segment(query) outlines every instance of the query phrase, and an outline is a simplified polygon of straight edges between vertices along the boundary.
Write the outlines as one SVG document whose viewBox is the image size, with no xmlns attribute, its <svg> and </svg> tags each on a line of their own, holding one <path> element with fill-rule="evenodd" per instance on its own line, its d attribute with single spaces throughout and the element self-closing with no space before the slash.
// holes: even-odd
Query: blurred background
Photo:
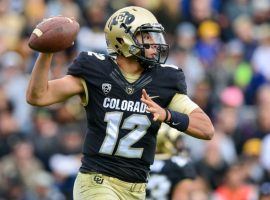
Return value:
<svg viewBox="0 0 270 200">
<path fill-rule="evenodd" d="M 198 173 L 193 200 L 213 199 L 218 200 L 245 200 L 270 199 L 270 65 L 270 0 L 110 0 L 0 0 L 0 200 L 29 200 L 44 199 L 53 200 L 72 199 L 72 190 L 74 179 L 80 165 L 80 153 L 86 127 L 84 110 L 80 105 L 80 98 L 73 98 L 64 103 L 42 108 L 29 106 L 25 100 L 25 92 L 29 78 L 37 53 L 28 48 L 27 41 L 35 25 L 47 17 L 58 15 L 74 17 L 80 24 L 81 28 L 74 46 L 65 51 L 55 53 L 49 78 L 59 78 L 66 74 L 67 68 L 79 51 L 94 51 L 106 54 L 106 46 L 103 30 L 106 20 L 115 10 L 128 5 L 145 7 L 154 13 L 167 32 L 166 38 L 170 46 L 170 56 L 167 63 L 179 66 L 185 72 L 189 95 L 210 117 L 216 129 L 214 138 L 207 142 L 186 136 L 182 136 Z M 229 187 L 237 188 L 231 197 L 226 197 L 222 191 Z"/>
</svg>

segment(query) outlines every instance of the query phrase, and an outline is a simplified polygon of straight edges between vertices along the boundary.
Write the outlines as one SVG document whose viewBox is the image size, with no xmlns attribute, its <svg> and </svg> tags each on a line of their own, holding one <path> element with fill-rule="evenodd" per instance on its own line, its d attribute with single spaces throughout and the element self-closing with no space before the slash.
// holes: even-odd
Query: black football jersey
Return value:
<svg viewBox="0 0 270 200">
<path fill-rule="evenodd" d="M 82 165 L 80 169 L 83 172 L 95 171 L 127 181 L 132 182 L 146 182 L 148 175 L 150 166 L 153 162 L 155 152 L 156 140 L 156 135 L 160 126 L 160 122 L 154 122 L 152 114 L 146 111 L 146 105 L 140 101 L 142 93 L 142 89 L 145 89 L 151 98 L 162 107 L 167 107 L 173 96 L 177 93 L 186 94 L 186 87 L 185 78 L 182 70 L 174 66 L 157 66 L 145 70 L 137 81 L 133 83 L 129 83 L 124 77 L 112 57 L 102 54 L 91 52 L 81 52 L 68 69 L 68 74 L 83 78 L 87 86 L 89 102 L 85 107 L 87 118 L 88 128 L 83 147 L 83 152 Z"/>
<path fill-rule="evenodd" d="M 188 158 L 183 157 L 179 156 L 174 156 L 167 159 L 156 159 L 151 167 L 150 175 L 149 180 L 147 186 L 146 194 L 147 200 L 168 200 L 172 199 L 172 192 L 177 184 L 184 179 L 193 179 L 196 177 L 196 173 L 195 168 Z"/>
</svg>

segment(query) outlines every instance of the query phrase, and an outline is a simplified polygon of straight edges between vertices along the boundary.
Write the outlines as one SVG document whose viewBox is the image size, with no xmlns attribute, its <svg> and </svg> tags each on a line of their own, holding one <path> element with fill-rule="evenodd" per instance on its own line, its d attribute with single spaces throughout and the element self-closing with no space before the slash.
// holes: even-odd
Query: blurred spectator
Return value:
<svg viewBox="0 0 270 200">
<path fill-rule="evenodd" d="M 254 21 L 258 24 L 263 23 L 269 22 L 270 16 L 270 4 L 269 0 L 263 0 L 257 1 L 255 0 L 251 0 L 251 2 L 253 13 L 252 13 Z"/>
<path fill-rule="evenodd" d="M 255 29 L 251 16 L 247 15 L 240 15 L 233 21 L 232 22 L 232 30 L 235 34 L 237 40 L 238 38 L 243 44 L 243 51 L 244 49 L 243 56 L 244 60 L 248 62 L 250 61 L 257 46 L 257 42 L 255 36 L 256 34 L 254 29 Z"/>
<path fill-rule="evenodd" d="M 12 115 L 10 111 L 7 110 L 0 113 L 0 137 L 1 139 L 0 144 L 1 144 L 0 148 L 0 152 L 1 152 L 0 156 L 4 156 L 11 152 L 12 144 L 13 146 L 12 142 L 15 140 L 22 134 L 20 130 L 16 120 L 15 119 Z"/>
<path fill-rule="evenodd" d="M 243 148 L 242 156 L 245 160 L 247 166 L 248 176 L 248 181 L 254 184 L 259 184 L 263 181 L 265 176 L 265 172 L 264 168 L 260 165 L 261 143 L 261 139 L 255 138 L 253 138 L 248 140 L 244 143 Z"/>
<path fill-rule="evenodd" d="M 259 190 L 259 199 L 257 200 L 270 200 L 270 183 L 268 182 L 264 182 L 266 183 L 261 184 Z"/>
<path fill-rule="evenodd" d="M 0 79 L 2 79 L 4 88 L 8 97 L 14 105 L 14 109 L 13 114 L 19 125 L 21 130 L 26 133 L 28 132 L 31 125 L 31 118 L 32 106 L 28 105 L 25 99 L 25 93 L 28 82 L 28 78 L 24 73 L 24 61 L 21 55 L 14 51 L 8 51 L 1 55 L 0 56 L 0 66 L 1 66 L 0 70 L 1 72 Z"/>
<path fill-rule="evenodd" d="M 17 13 L 12 10 L 11 9 L 11 0 L 1 0 L 0 3 L 0 43 L 1 41 L 0 50 L 0 54 L 5 51 L 8 50 L 14 50 L 19 40 L 19 35 L 25 22 L 25 18 L 22 17 Z"/>
<path fill-rule="evenodd" d="M 196 41 L 197 31 L 194 25 L 188 22 L 182 22 L 177 25 L 175 34 L 176 34 L 176 46 L 180 48 L 182 48 L 191 53 L 194 53 L 194 48 Z"/>
<path fill-rule="evenodd" d="M 49 167 L 49 160 L 55 153 L 59 152 L 60 147 L 59 146 L 59 141 L 58 137 L 59 130 L 59 126 L 55 121 L 53 118 L 51 113 L 47 110 L 41 110 L 43 109 L 36 111 L 35 115 L 33 116 L 34 124 L 33 134 L 32 136 L 37 157 L 41 160 L 44 166 L 47 170 L 51 170 Z"/>
<path fill-rule="evenodd" d="M 264 138 L 262 141 L 262 144 L 260 158 L 260 162 L 261 164 L 267 172 L 267 176 L 268 180 L 266 181 L 270 181 L 270 159 L 269 155 L 270 147 L 270 131 Z"/>
<path fill-rule="evenodd" d="M 256 97 L 256 104 L 262 106 L 270 105 L 270 84 L 265 84 L 261 86 L 260 86 L 257 92 Z"/>
<path fill-rule="evenodd" d="M 258 73 L 262 75 L 269 81 L 270 81 L 270 69 L 268 66 L 268 59 L 270 55 L 270 25 L 268 24 L 263 24 L 259 26 L 258 29 L 257 37 L 259 41 L 259 45 L 254 52 L 252 59 L 252 64 L 254 68 L 255 73 Z"/>
<path fill-rule="evenodd" d="M 76 126 L 69 125 L 62 129 L 58 139 L 59 143 L 58 142 L 59 151 L 51 156 L 49 160 L 49 166 L 51 170 L 56 181 L 57 185 L 60 190 L 68 199 L 72 199 L 73 193 L 72 195 L 74 181 L 78 170 L 81 164 L 81 156 L 82 136 L 78 130 L 81 130 Z"/>
<path fill-rule="evenodd" d="M 9 187 L 9 181 L 12 180 L 17 180 L 21 181 L 21 184 L 29 190 L 33 188 L 35 184 L 33 180 L 34 180 L 36 174 L 39 172 L 43 171 L 43 168 L 41 162 L 34 156 L 33 151 L 33 146 L 29 141 L 25 140 L 20 140 L 14 145 L 12 153 L 2 158 L 0 163 L 1 167 L 1 174 L 0 183 L 1 187 L 0 188 L 4 188 L 7 190 Z"/>
<path fill-rule="evenodd" d="M 67 199 L 65 197 L 58 189 L 54 184 L 54 180 L 52 176 L 49 174 L 45 172 L 38 172 L 35 176 L 33 181 L 34 183 L 34 187 L 32 191 L 31 192 L 31 197 L 29 197 L 29 200 L 63 200 Z"/>
<path fill-rule="evenodd" d="M 207 185 L 206 180 L 198 176 L 197 177 L 193 182 L 193 191 L 190 195 L 190 199 L 188 200 L 207 200 L 211 199 L 211 193 L 212 189 Z"/>
<path fill-rule="evenodd" d="M 181 4 L 180 5 L 181 1 L 179 0 L 173 0 L 169 1 L 165 0 L 160 0 L 160 4 L 156 11 L 154 11 L 155 16 L 156 16 L 158 21 L 163 25 L 165 29 L 167 34 L 166 35 L 167 43 L 171 45 L 173 44 L 174 40 L 174 34 L 177 26 L 182 19 L 181 18 L 182 11 Z"/>
<path fill-rule="evenodd" d="M 219 61 L 219 63 L 218 67 L 214 69 L 212 78 L 216 84 L 215 89 L 219 92 L 220 92 L 229 85 L 235 85 L 240 87 L 244 90 L 248 84 L 249 84 L 252 77 L 252 68 L 250 64 L 246 61 L 244 59 L 244 48 L 243 43 L 238 40 L 231 40 L 225 45 L 225 49 L 224 58 Z"/>
<path fill-rule="evenodd" d="M 56 181 L 57 186 L 60 190 L 68 199 L 72 199 L 73 195 L 73 187 L 76 176 L 76 174 L 78 171 L 81 164 L 81 156 L 76 154 L 70 155 L 58 154 L 54 154 L 50 159 L 49 164 L 50 162 L 50 167 L 52 170 L 53 175 Z"/>
<path fill-rule="evenodd" d="M 76 126 L 75 124 L 73 125 L 69 125 L 61 129 L 61 133 L 60 138 L 61 138 L 59 142 L 60 151 L 62 154 L 69 155 L 79 155 L 81 152 L 81 148 L 83 141 L 82 135 L 79 131 L 80 129 L 77 124 Z"/>
<path fill-rule="evenodd" d="M 256 198 L 256 189 L 253 185 L 246 183 L 247 174 L 246 173 L 244 163 L 238 161 L 230 166 L 226 172 L 223 184 L 216 189 L 214 195 L 214 200 L 240 200 L 238 199 L 245 200 L 252 200 Z"/>
<path fill-rule="evenodd" d="M 107 48 L 105 39 L 105 35 L 103 31 L 104 27 L 107 18 L 107 14 L 106 3 L 105 5 L 101 3 L 102 2 L 98 0 L 94 0 L 92 1 L 88 1 L 85 6 L 84 13 L 85 19 L 85 23 L 81 28 L 77 38 L 78 44 L 78 51 L 96 51 L 102 53 L 106 53 L 106 48 Z"/>
<path fill-rule="evenodd" d="M 253 8 L 251 4 L 250 5 L 250 0 L 229 0 L 225 2 L 224 8 L 224 12 L 225 16 L 230 20 L 228 21 L 232 21 L 234 20 L 239 16 L 243 15 L 252 16 L 253 12 Z"/>
<path fill-rule="evenodd" d="M 210 20 L 206 20 L 201 23 L 198 28 L 198 32 L 199 38 L 196 45 L 196 51 L 197 55 L 201 61 L 206 70 L 208 70 L 216 66 L 216 63 L 217 57 L 221 50 L 222 46 L 222 44 L 219 38 L 220 34 L 220 28 L 218 24 L 214 21 Z"/>
<path fill-rule="evenodd" d="M 270 133 L 270 118 L 268 117 L 270 112 L 270 105 L 268 104 L 266 105 L 262 105 L 258 107 L 257 122 L 257 126 L 255 134 L 255 137 L 263 139 L 261 138 L 263 138 Z"/>
<path fill-rule="evenodd" d="M 196 169 L 198 173 L 198 174 L 206 183 L 210 189 L 211 190 L 215 189 L 216 188 L 221 184 L 222 180 L 222 178 L 228 166 L 228 163 L 227 163 L 222 155 L 221 149 L 220 145 L 224 142 L 226 141 L 222 140 L 221 133 L 214 133 L 216 134 L 213 141 L 212 139 L 209 143 L 205 144 L 205 147 L 203 151 L 203 157 L 195 163 Z"/>
<path fill-rule="evenodd" d="M 206 20 L 210 20 L 217 19 L 219 10 L 219 6 L 217 6 L 219 1 L 220 0 L 190 0 L 192 1 L 188 1 L 188 13 L 185 14 L 185 17 L 187 17 L 187 21 L 188 21 L 192 22 L 197 28 L 202 22 Z"/>
<path fill-rule="evenodd" d="M 17 140 L 18 135 L 20 132 L 18 125 L 16 121 L 12 116 L 13 106 L 11 102 L 8 98 L 2 86 L 0 84 L 0 158 L 10 153 L 12 148 L 12 143 L 16 138 Z"/>
<path fill-rule="evenodd" d="M 176 47 L 173 54 L 169 57 L 168 63 L 173 64 L 180 67 L 184 72 L 186 74 L 185 79 L 186 77 L 186 82 L 188 89 L 188 94 L 193 97 L 196 86 L 205 79 L 205 72 L 202 64 L 198 58 L 192 54 L 187 50 L 180 47 Z"/>
<path fill-rule="evenodd" d="M 24 6 L 24 15 L 27 21 L 27 22 L 25 25 L 32 28 L 38 23 L 42 21 L 45 17 L 46 8 L 45 1 L 46 0 L 24 0 L 25 5 Z"/>
<path fill-rule="evenodd" d="M 195 87 L 192 98 L 192 100 L 200 106 L 208 115 L 211 119 L 213 119 L 214 109 L 214 104 L 216 100 L 215 98 L 215 94 L 213 91 L 213 86 L 207 78 L 206 78 L 196 84 Z"/>
<path fill-rule="evenodd" d="M 257 157 L 261 154 L 261 140 L 257 138 L 252 138 L 248 140 L 244 143 L 243 148 L 243 154 L 244 156 Z"/>
<path fill-rule="evenodd" d="M 233 108 L 238 108 L 243 105 L 243 100 L 244 100 L 242 91 L 237 87 L 233 86 L 228 86 L 230 87 L 227 87 L 223 90 L 221 91 L 220 100 L 223 105 Z M 234 117 L 234 118 L 235 119 L 237 116 Z M 235 122 L 237 121 L 235 120 L 234 120 Z"/>
<path fill-rule="evenodd" d="M 20 41 L 17 46 L 17 52 L 21 55 L 23 59 L 25 64 L 24 63 L 23 70 L 25 73 L 29 73 L 32 71 L 32 67 L 34 66 L 35 57 L 37 56 L 37 52 L 34 52 L 28 45 L 28 41 L 33 30 L 33 27 L 28 24 L 23 28 L 23 29 L 20 35 Z"/>
<path fill-rule="evenodd" d="M 219 109 L 217 112 L 215 119 L 215 127 L 217 134 L 217 140 L 219 143 L 219 147 L 221 154 L 222 158 L 227 164 L 231 164 L 237 160 L 237 153 L 240 151 L 239 146 L 241 139 L 241 131 L 239 121 L 239 110 L 243 103 L 243 96 L 242 92 L 238 87 L 230 86 L 221 91 L 220 96 L 220 102 L 221 104 Z"/>
<path fill-rule="evenodd" d="M 78 21 L 80 18 L 80 10 L 78 4 L 76 4 L 76 2 L 72 0 L 56 0 L 58 1 L 53 0 L 48 2 L 46 12 L 47 10 L 46 17 L 48 17 L 60 15 L 71 17 Z M 44 0 L 40 0 L 42 1 Z"/>
<path fill-rule="evenodd" d="M 162 0 L 147 0 L 149 1 L 141 0 L 127 0 L 127 4 L 130 6 L 136 6 L 143 7 L 147 9 L 152 10 L 155 8 L 160 7 L 160 4 Z"/>
</svg>

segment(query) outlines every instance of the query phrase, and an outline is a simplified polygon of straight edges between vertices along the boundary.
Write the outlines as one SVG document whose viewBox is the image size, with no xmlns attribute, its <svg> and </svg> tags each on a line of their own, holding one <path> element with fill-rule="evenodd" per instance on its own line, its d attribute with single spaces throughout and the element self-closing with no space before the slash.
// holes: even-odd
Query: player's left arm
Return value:
<svg viewBox="0 0 270 200">
<path fill-rule="evenodd" d="M 152 113 L 154 117 L 153 120 L 156 121 L 165 122 L 169 124 L 170 126 L 188 134 L 189 135 L 201 139 L 209 140 L 213 137 L 214 133 L 214 128 L 212 122 L 202 109 L 185 95 L 183 94 L 176 94 L 170 103 L 168 107 L 170 111 L 161 107 L 150 98 L 145 90 L 142 91 L 142 96 L 141 100 L 148 106 L 147 110 Z"/>
</svg>

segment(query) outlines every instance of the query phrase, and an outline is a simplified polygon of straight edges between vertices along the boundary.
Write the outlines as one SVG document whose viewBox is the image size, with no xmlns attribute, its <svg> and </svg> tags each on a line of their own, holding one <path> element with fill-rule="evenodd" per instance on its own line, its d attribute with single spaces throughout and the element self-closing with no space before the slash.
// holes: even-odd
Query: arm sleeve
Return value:
<svg viewBox="0 0 270 200">
<path fill-rule="evenodd" d="M 174 111 L 181 112 L 179 113 L 189 114 L 194 110 L 199 107 L 196 103 L 191 100 L 187 95 L 183 94 L 175 94 L 175 95 L 171 101 L 168 107 L 170 109 Z"/>
</svg>

